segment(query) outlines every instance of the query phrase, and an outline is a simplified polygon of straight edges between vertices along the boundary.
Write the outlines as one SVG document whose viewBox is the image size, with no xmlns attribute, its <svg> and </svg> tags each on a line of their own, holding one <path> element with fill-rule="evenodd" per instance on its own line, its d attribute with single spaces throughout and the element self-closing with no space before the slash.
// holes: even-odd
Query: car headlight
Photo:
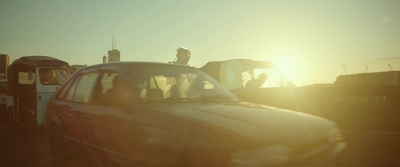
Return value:
<svg viewBox="0 0 400 167">
<path fill-rule="evenodd" d="M 232 154 L 232 156 L 230 160 L 230 166 L 233 167 L 252 167 L 265 166 L 279 164 L 289 161 L 291 157 L 290 152 L 291 154 L 291 148 L 287 146 L 283 145 L 276 145 L 272 146 L 266 147 L 250 150 L 241 150 L 236 152 Z"/>
</svg>

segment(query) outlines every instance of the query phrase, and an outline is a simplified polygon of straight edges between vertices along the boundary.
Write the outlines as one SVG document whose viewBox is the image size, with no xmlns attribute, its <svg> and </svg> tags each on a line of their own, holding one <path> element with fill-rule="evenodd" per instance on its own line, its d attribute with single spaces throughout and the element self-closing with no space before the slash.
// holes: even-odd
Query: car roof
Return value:
<svg viewBox="0 0 400 167">
<path fill-rule="evenodd" d="M 20 58 L 15 60 L 14 61 L 10 66 L 10 67 L 14 66 L 18 64 L 21 64 L 35 66 L 69 66 L 69 64 L 67 62 L 57 59 L 53 57 L 45 56 L 24 56 Z"/>
<path fill-rule="evenodd" d="M 89 66 L 81 69 L 82 70 L 96 68 L 106 67 L 117 66 L 123 67 L 131 65 L 159 65 L 176 66 L 180 66 L 182 67 L 195 68 L 193 67 L 183 65 L 167 63 L 159 62 L 150 62 L 132 61 L 124 61 L 122 62 L 115 62 L 99 64 Z"/>
<path fill-rule="evenodd" d="M 207 63 L 199 69 L 204 69 L 211 68 L 208 66 L 221 66 L 221 64 L 230 61 L 236 61 L 240 63 L 244 66 L 249 66 L 253 68 L 262 68 L 273 69 L 277 68 L 276 64 L 272 62 L 264 61 L 260 61 L 248 59 L 228 59 L 230 60 L 218 61 L 212 61 Z"/>
</svg>

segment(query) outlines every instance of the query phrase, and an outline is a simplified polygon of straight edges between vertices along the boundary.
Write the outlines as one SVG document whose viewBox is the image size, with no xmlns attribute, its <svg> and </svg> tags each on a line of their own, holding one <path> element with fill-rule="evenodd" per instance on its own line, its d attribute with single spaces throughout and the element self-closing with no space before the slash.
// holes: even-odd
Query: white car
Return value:
<svg viewBox="0 0 400 167">
<path fill-rule="evenodd" d="M 74 143 L 79 147 L 86 150 L 87 156 L 95 158 L 95 162 L 110 166 L 196 166 L 235 167 L 244 166 L 248 167 L 275 166 L 332 166 L 337 156 L 346 146 L 339 137 L 340 133 L 335 123 L 321 118 L 301 113 L 241 101 L 216 81 L 198 69 L 185 66 L 169 64 L 137 62 L 105 63 L 88 67 L 77 72 L 57 91 L 49 102 L 47 113 L 47 124 L 51 133 L 49 140 L 50 145 L 49 150 L 55 153 L 61 149 L 67 149 L 74 146 L 67 143 Z M 57 147 L 61 145 L 65 148 Z"/>
</svg>

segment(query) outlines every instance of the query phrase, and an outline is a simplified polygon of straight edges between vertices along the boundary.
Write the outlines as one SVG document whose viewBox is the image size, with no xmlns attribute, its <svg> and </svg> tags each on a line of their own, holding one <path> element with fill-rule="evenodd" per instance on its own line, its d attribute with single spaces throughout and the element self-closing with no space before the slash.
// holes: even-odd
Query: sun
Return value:
<svg viewBox="0 0 400 167">
<path fill-rule="evenodd" d="M 287 79 L 291 78 L 292 79 L 294 71 L 293 62 L 292 64 L 291 60 L 281 60 L 277 62 L 276 61 L 277 67 L 277 69 L 281 72 L 283 76 Z"/>
<path fill-rule="evenodd" d="M 297 68 L 295 56 L 294 54 L 286 52 L 282 52 L 275 55 L 272 60 L 277 66 L 277 70 L 280 72 L 283 77 L 285 81 L 290 81 L 295 83 L 296 82 L 297 70 L 298 70 Z"/>
</svg>

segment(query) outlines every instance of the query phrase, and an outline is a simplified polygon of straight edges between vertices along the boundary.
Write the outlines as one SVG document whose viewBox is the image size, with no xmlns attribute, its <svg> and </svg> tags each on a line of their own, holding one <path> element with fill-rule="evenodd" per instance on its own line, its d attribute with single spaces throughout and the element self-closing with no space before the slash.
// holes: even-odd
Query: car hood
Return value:
<svg viewBox="0 0 400 167">
<path fill-rule="evenodd" d="M 334 123 L 325 119 L 310 115 L 293 111 L 286 110 L 249 103 L 241 102 L 235 103 L 216 104 L 200 103 L 177 103 L 159 104 L 147 105 L 148 109 L 164 112 L 171 114 L 183 119 L 190 120 L 192 129 L 190 135 L 204 138 L 208 138 L 212 140 L 224 140 L 228 139 L 231 141 L 237 140 L 254 143 L 263 142 L 301 142 L 301 139 L 307 140 L 317 137 L 320 135 L 326 135 L 326 132 L 336 127 Z"/>
</svg>

